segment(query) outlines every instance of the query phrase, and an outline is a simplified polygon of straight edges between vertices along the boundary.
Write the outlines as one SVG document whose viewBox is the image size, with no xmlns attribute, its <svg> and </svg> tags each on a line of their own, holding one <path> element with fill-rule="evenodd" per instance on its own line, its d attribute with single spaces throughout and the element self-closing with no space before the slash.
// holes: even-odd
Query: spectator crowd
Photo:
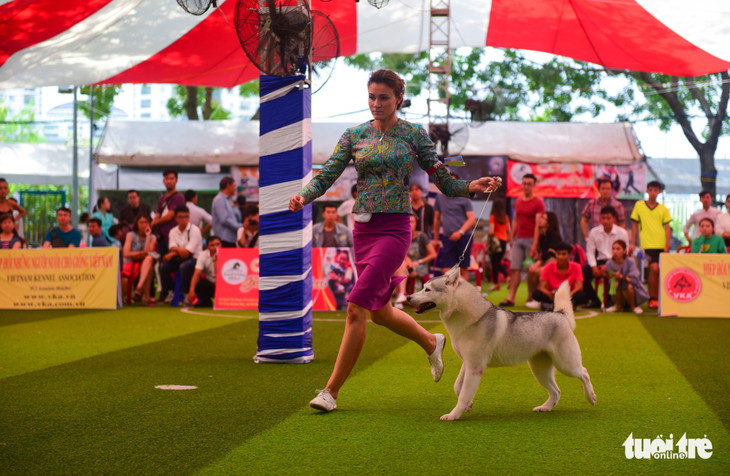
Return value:
<svg viewBox="0 0 730 476">
<path fill-rule="evenodd" d="M 659 288 L 659 258 L 670 249 L 672 218 L 666 206 L 656 201 L 664 186 L 656 181 L 647 183 L 648 199 L 636 202 L 630 215 L 630 228 L 622 202 L 616 200 L 611 180 L 597 181 L 598 197 L 589 201 L 583 209 L 580 224 L 586 247 L 566 242 L 561 235 L 559 214 L 547 210 L 544 200 L 534 193 L 538 178 L 528 173 L 521 180 L 522 195 L 515 200 L 512 218 L 503 200 L 493 201 L 484 246 L 489 259 L 490 292 L 500 290 L 502 281 L 508 281 L 508 294 L 499 306 L 513 307 L 522 280 L 526 278 L 527 308 L 551 310 L 555 292 L 562 282 L 569 281 L 574 304 L 590 308 L 602 307 L 608 312 L 628 310 L 641 315 L 644 302 L 651 309 L 657 307 Z M 91 214 L 82 213 L 78 228 L 72 226 L 71 210 L 63 206 L 56 210 L 55 224 L 44 236 L 42 248 L 103 247 L 118 246 L 122 259 L 122 276 L 133 283 L 134 299 L 150 306 L 173 301 L 177 275 L 188 305 L 211 306 L 215 292 L 217 256 L 220 248 L 259 248 L 259 208 L 240 194 L 232 177 L 223 177 L 209 212 L 199 205 L 196 190 L 177 191 L 178 171 L 169 168 L 162 173 L 164 191 L 153 210 L 143 202 L 137 189 L 126 192 L 127 202 L 115 216 L 109 197 L 99 197 Z M 424 282 L 458 264 L 463 279 L 468 279 L 475 218 L 471 200 L 437 194 L 432 207 L 421 184 L 410 184 L 412 242 L 407 255 L 396 275 L 407 278 L 396 287 L 394 306 L 402 308 L 416 281 Z M 699 195 L 702 206 L 686 223 L 682 232 L 690 245 L 682 250 L 694 253 L 726 253 L 730 243 L 730 194 L 725 201 L 725 212 L 713 206 L 711 193 L 703 190 Z M 352 248 L 354 223 L 352 209 L 358 191 L 353 184 L 350 198 L 339 205 L 330 202 L 318 204 L 322 220 L 312 226 L 312 247 L 338 248 Z M 27 211 L 9 196 L 8 182 L 0 178 L 0 250 L 25 248 L 22 223 Z M 329 274 L 343 291 L 352 280 L 352 267 L 338 274 L 336 262 Z M 337 294 L 337 308 L 347 305 L 344 292 Z M 642 263 L 648 263 L 647 287 L 642 281 Z M 604 292 L 598 295 L 602 283 Z"/>
</svg>

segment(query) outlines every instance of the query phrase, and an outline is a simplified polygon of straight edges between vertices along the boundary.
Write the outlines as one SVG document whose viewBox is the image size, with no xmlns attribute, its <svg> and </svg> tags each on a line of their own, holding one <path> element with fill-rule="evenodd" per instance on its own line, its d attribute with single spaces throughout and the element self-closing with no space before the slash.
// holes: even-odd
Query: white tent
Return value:
<svg viewBox="0 0 730 476">
<path fill-rule="evenodd" d="M 61 144 L 30 143 L 1 143 L 0 148 L 0 175 L 11 183 L 15 183 L 27 185 L 72 185 L 73 172 L 72 168 L 73 158 L 73 147 Z M 89 173 L 89 151 L 88 147 L 79 147 L 78 154 L 78 163 L 79 185 L 87 185 Z"/>
<path fill-rule="evenodd" d="M 110 120 L 98 151 L 98 162 L 126 166 L 190 166 L 210 163 L 241 166 L 258 165 L 259 138 L 257 121 L 195 121 L 173 122 L 135 122 Z M 599 164 L 631 164 L 644 160 L 630 123 L 589 124 L 583 123 L 515 122 L 489 122 L 469 129 L 469 139 L 461 155 L 470 156 L 504 155 L 516 160 L 539 163 L 552 162 L 575 162 Z M 314 164 L 325 164 L 344 130 L 356 124 L 338 123 L 313 123 L 312 128 L 312 159 Z"/>
</svg>

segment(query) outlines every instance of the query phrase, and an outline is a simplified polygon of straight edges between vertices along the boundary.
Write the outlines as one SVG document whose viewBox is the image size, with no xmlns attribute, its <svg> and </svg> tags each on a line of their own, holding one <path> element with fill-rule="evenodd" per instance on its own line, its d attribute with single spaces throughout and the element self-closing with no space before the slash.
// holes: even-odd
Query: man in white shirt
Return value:
<svg viewBox="0 0 730 476">
<path fill-rule="evenodd" d="M 719 214 L 715 223 L 715 233 L 723 238 L 725 242 L 725 245 L 730 247 L 730 194 L 726 198 L 726 212 Z"/>
<path fill-rule="evenodd" d="M 221 239 L 215 236 L 211 236 L 208 240 L 207 245 L 207 249 L 198 256 L 188 295 L 188 301 L 196 307 L 212 307 L 215 294 L 217 255 L 217 251 L 221 245 Z"/>
<path fill-rule="evenodd" d="M 601 302 L 592 284 L 592 279 L 606 276 L 606 270 L 605 263 L 612 258 L 612 246 L 618 240 L 623 240 L 626 244 L 630 241 L 626 230 L 616 224 L 618 216 L 616 209 L 611 206 L 606 206 L 601 209 L 601 225 L 590 230 L 587 242 L 587 264 L 583 267 L 584 285 L 584 291 L 590 302 L 584 307 L 601 307 Z M 604 303 L 608 307 L 609 303 Z"/>
<path fill-rule="evenodd" d="M 711 206 L 712 200 L 712 196 L 709 191 L 702 191 L 699 195 L 702 205 L 702 209 L 693 213 L 685 225 L 683 231 L 688 242 L 691 247 L 693 239 L 700 235 L 699 226 L 700 221 L 706 218 L 711 219 L 715 224 L 718 216 L 722 212 L 716 208 Z M 690 229 L 694 224 L 694 231 L 693 236 L 689 236 Z"/>
<path fill-rule="evenodd" d="M 352 198 L 345 201 L 337 208 L 337 215 L 343 219 L 344 223 L 350 230 L 354 230 L 354 215 L 352 212 L 355 202 L 357 198 L 357 186 L 356 184 L 351 187 L 351 194 Z"/>
<path fill-rule="evenodd" d="M 198 227 L 190 223 L 190 213 L 187 206 L 178 206 L 175 210 L 175 219 L 178 225 L 169 232 L 169 252 L 163 256 L 160 265 L 160 278 L 162 282 L 162 290 L 168 292 L 164 302 L 171 302 L 173 298 L 174 280 L 174 272 L 180 271 L 182 279 L 182 290 L 189 290 L 197 257 L 202 253 L 202 234 Z"/>
<path fill-rule="evenodd" d="M 184 194 L 186 201 L 186 205 L 190 211 L 190 222 L 200 228 L 203 235 L 209 231 L 212 227 L 212 216 L 204 209 L 197 205 L 198 201 L 198 194 L 193 190 L 187 190 Z"/>
</svg>

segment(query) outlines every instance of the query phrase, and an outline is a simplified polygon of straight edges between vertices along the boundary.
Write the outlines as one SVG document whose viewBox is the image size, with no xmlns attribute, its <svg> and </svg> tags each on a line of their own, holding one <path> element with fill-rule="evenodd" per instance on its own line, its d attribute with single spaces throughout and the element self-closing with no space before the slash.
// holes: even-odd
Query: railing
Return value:
<svg viewBox="0 0 730 476">
<path fill-rule="evenodd" d="M 66 205 L 66 195 L 65 191 L 44 191 L 24 190 L 20 192 L 20 205 L 26 210 L 26 214 L 23 220 L 24 224 L 23 229 L 25 239 L 30 247 L 38 247 L 42 245 L 46 234 L 55 224 L 56 209 Z"/>
</svg>

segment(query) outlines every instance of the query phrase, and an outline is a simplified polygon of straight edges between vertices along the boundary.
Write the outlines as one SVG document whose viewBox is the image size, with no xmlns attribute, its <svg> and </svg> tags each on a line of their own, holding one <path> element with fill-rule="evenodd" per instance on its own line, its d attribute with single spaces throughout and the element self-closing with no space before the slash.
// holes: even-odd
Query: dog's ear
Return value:
<svg viewBox="0 0 730 476">
<path fill-rule="evenodd" d="M 445 275 L 447 279 L 447 285 L 453 286 L 457 286 L 459 282 L 460 278 L 460 269 L 457 265 L 453 267 L 448 271 L 447 271 Z"/>
</svg>

